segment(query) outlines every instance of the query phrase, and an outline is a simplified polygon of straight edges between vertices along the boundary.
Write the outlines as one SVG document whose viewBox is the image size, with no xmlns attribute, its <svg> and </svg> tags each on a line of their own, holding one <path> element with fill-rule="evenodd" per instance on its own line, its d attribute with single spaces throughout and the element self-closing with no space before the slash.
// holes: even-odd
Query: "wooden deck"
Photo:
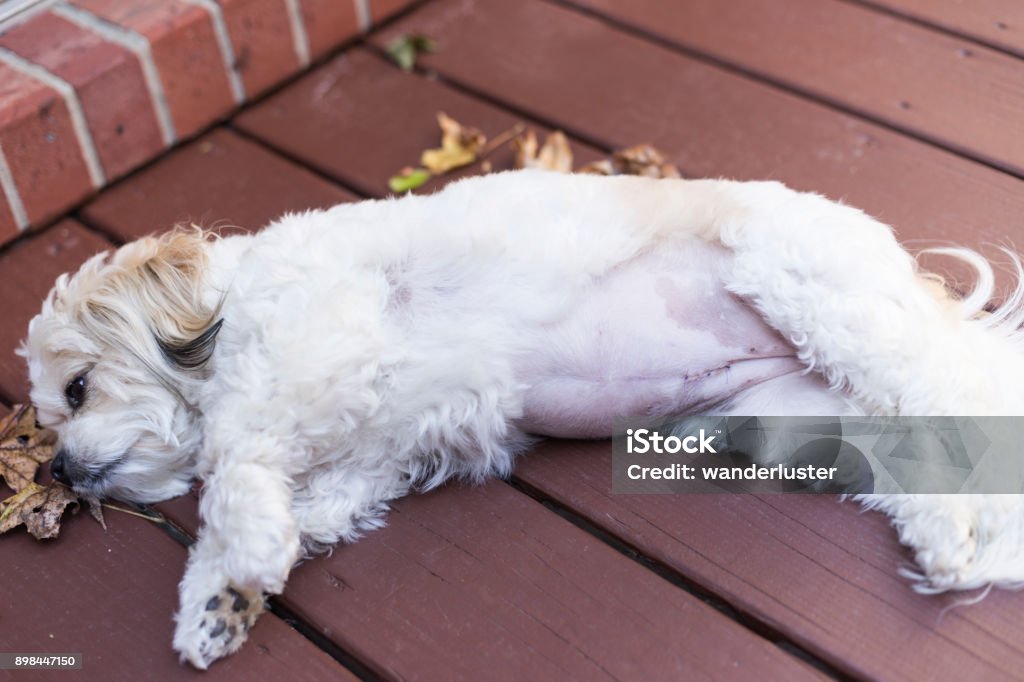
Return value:
<svg viewBox="0 0 1024 682">
<path fill-rule="evenodd" d="M 494 136 L 520 120 L 541 129 L 565 129 L 583 161 L 641 141 L 661 147 L 686 175 L 778 180 L 859 206 L 893 225 L 907 244 L 952 241 L 990 251 L 995 244 L 1024 244 L 1024 11 L 1012 0 L 729 0 L 426 0 L 210 131 L 122 181 L 54 225 L 27 235 L 0 251 L 0 401 L 9 404 L 26 400 L 25 368 L 12 352 L 56 275 L 73 268 L 91 253 L 185 220 L 255 229 L 283 212 L 385 195 L 387 178 L 436 142 L 435 112 L 443 111 Z M 978 605 L 956 607 L 965 595 L 920 596 L 896 572 L 911 561 L 883 518 L 825 496 L 613 496 L 608 443 L 547 442 L 521 461 L 512 480 L 475 488 L 454 486 L 397 503 L 387 528 L 300 567 L 238 655 L 212 667 L 206 679 L 609 680 L 796 680 L 801 679 L 972 680 L 1024 679 L 1023 593 L 994 592 Z M 152 680 L 199 676 L 178 664 L 170 648 L 177 584 L 197 521 L 194 495 L 158 505 L 164 525 L 109 511 L 107 533 L 83 514 L 67 521 L 60 540 L 41 544 L 21 534 L 0 538 L 0 650 L 83 653 L 85 679 Z M 439 42 L 414 73 L 403 73 L 382 55 L 393 37 L 420 32 Z M 492 156 L 496 169 L 511 166 L 511 151 Z"/>
</svg>

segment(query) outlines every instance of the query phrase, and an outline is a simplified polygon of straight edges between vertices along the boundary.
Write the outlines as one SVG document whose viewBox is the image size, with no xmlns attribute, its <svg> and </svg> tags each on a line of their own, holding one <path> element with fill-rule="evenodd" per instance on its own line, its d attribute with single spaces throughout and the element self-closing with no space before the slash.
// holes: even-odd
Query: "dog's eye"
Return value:
<svg viewBox="0 0 1024 682">
<path fill-rule="evenodd" d="M 84 375 L 79 375 L 70 381 L 65 388 L 65 396 L 68 404 L 72 410 L 78 409 L 84 401 L 86 389 L 86 379 Z"/>
</svg>

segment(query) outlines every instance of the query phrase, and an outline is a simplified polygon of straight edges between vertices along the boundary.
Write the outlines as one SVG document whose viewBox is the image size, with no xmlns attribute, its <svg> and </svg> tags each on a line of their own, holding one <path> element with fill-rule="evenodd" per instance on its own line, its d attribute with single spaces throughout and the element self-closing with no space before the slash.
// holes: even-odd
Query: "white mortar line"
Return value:
<svg viewBox="0 0 1024 682">
<path fill-rule="evenodd" d="M 372 16 L 369 5 L 370 0 L 353 0 L 355 6 L 356 14 L 360 29 L 363 33 L 369 31 L 372 25 Z"/>
<path fill-rule="evenodd" d="M 0 188 L 6 198 L 11 209 L 12 214 L 18 229 L 22 231 L 26 229 L 29 225 L 29 220 L 9 166 L 3 153 L 2 147 L 0 147 Z"/>
<path fill-rule="evenodd" d="M 62 96 L 69 111 L 71 120 L 93 187 L 98 188 L 103 187 L 105 180 L 94 142 L 88 127 L 80 102 L 74 89 L 69 83 L 51 73 L 44 68 L 23 58 L 7 49 L 0 47 L 0 61 L 28 76 L 37 80 L 54 89 Z"/>
<path fill-rule="evenodd" d="M 211 17 L 214 27 L 216 40 L 224 61 L 231 91 L 236 104 L 242 104 L 245 100 L 245 94 L 244 85 L 239 73 L 235 68 L 235 57 L 222 9 L 214 0 L 185 0 L 186 2 L 205 9 Z"/>
<path fill-rule="evenodd" d="M 53 13 L 109 41 L 119 45 L 133 52 L 139 61 L 145 82 L 154 110 L 164 145 L 169 147 L 175 142 L 176 134 L 169 106 L 159 73 L 156 67 L 149 41 L 142 35 L 132 30 L 108 21 L 74 5 L 61 4 L 51 8 Z"/>
<path fill-rule="evenodd" d="M 308 37 L 304 23 L 301 7 L 298 0 L 284 0 L 288 15 L 291 28 L 292 39 L 295 52 L 301 66 L 304 67 L 310 63 L 310 47 Z"/>
</svg>

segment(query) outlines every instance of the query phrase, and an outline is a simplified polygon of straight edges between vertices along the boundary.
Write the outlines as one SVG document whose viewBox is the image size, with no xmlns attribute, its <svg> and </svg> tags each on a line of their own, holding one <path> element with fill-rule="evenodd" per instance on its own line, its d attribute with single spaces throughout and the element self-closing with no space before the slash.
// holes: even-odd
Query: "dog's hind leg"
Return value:
<svg viewBox="0 0 1024 682">
<path fill-rule="evenodd" d="M 1020 376 L 1021 354 L 1003 339 L 989 334 L 962 318 L 959 303 L 919 273 L 913 257 L 899 246 L 889 228 L 858 210 L 815 195 L 793 192 L 776 183 L 749 183 L 735 186 L 735 195 L 742 209 L 733 212 L 719 225 L 718 238 L 734 254 L 724 279 L 726 288 L 748 301 L 795 346 L 804 364 L 821 372 L 832 385 L 847 387 L 869 411 L 908 415 L 1000 414 L 1023 407 L 1024 391 L 1004 391 L 1006 373 Z M 1016 406 L 1002 402 L 1011 396 Z"/>
<path fill-rule="evenodd" d="M 741 209 L 731 210 L 718 226 L 718 238 L 734 254 L 724 285 L 756 308 L 772 326 L 790 340 L 806 365 L 821 372 L 833 386 L 845 388 L 867 411 L 905 415 L 959 415 L 1024 414 L 1021 352 L 1004 337 L 964 318 L 958 302 L 919 274 L 912 257 L 898 245 L 889 228 L 859 211 L 813 195 L 795 193 L 775 183 L 736 184 L 733 195 Z M 860 501 L 890 514 L 903 542 L 913 548 L 922 571 L 918 587 L 923 590 L 968 589 L 991 583 L 1010 586 L 1024 581 L 1024 497 L 1016 495 L 869 495 Z"/>
</svg>

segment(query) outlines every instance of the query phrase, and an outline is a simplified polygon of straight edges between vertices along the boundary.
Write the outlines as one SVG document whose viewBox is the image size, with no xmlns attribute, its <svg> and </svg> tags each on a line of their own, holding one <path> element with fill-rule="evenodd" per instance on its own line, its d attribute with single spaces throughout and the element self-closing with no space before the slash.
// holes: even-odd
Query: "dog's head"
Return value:
<svg viewBox="0 0 1024 682">
<path fill-rule="evenodd" d="M 62 275 L 29 326 L 28 336 L 19 353 L 27 359 L 32 386 L 31 395 L 41 424 L 58 432 L 58 453 L 51 466 L 55 478 L 74 487 L 79 493 L 147 502 L 161 500 L 186 492 L 193 473 L 195 454 L 202 438 L 194 401 L 197 386 L 204 378 L 220 325 L 216 306 L 204 301 L 208 238 L 202 232 L 178 230 L 157 238 L 146 238 L 92 258 L 74 275 Z"/>
</svg>

